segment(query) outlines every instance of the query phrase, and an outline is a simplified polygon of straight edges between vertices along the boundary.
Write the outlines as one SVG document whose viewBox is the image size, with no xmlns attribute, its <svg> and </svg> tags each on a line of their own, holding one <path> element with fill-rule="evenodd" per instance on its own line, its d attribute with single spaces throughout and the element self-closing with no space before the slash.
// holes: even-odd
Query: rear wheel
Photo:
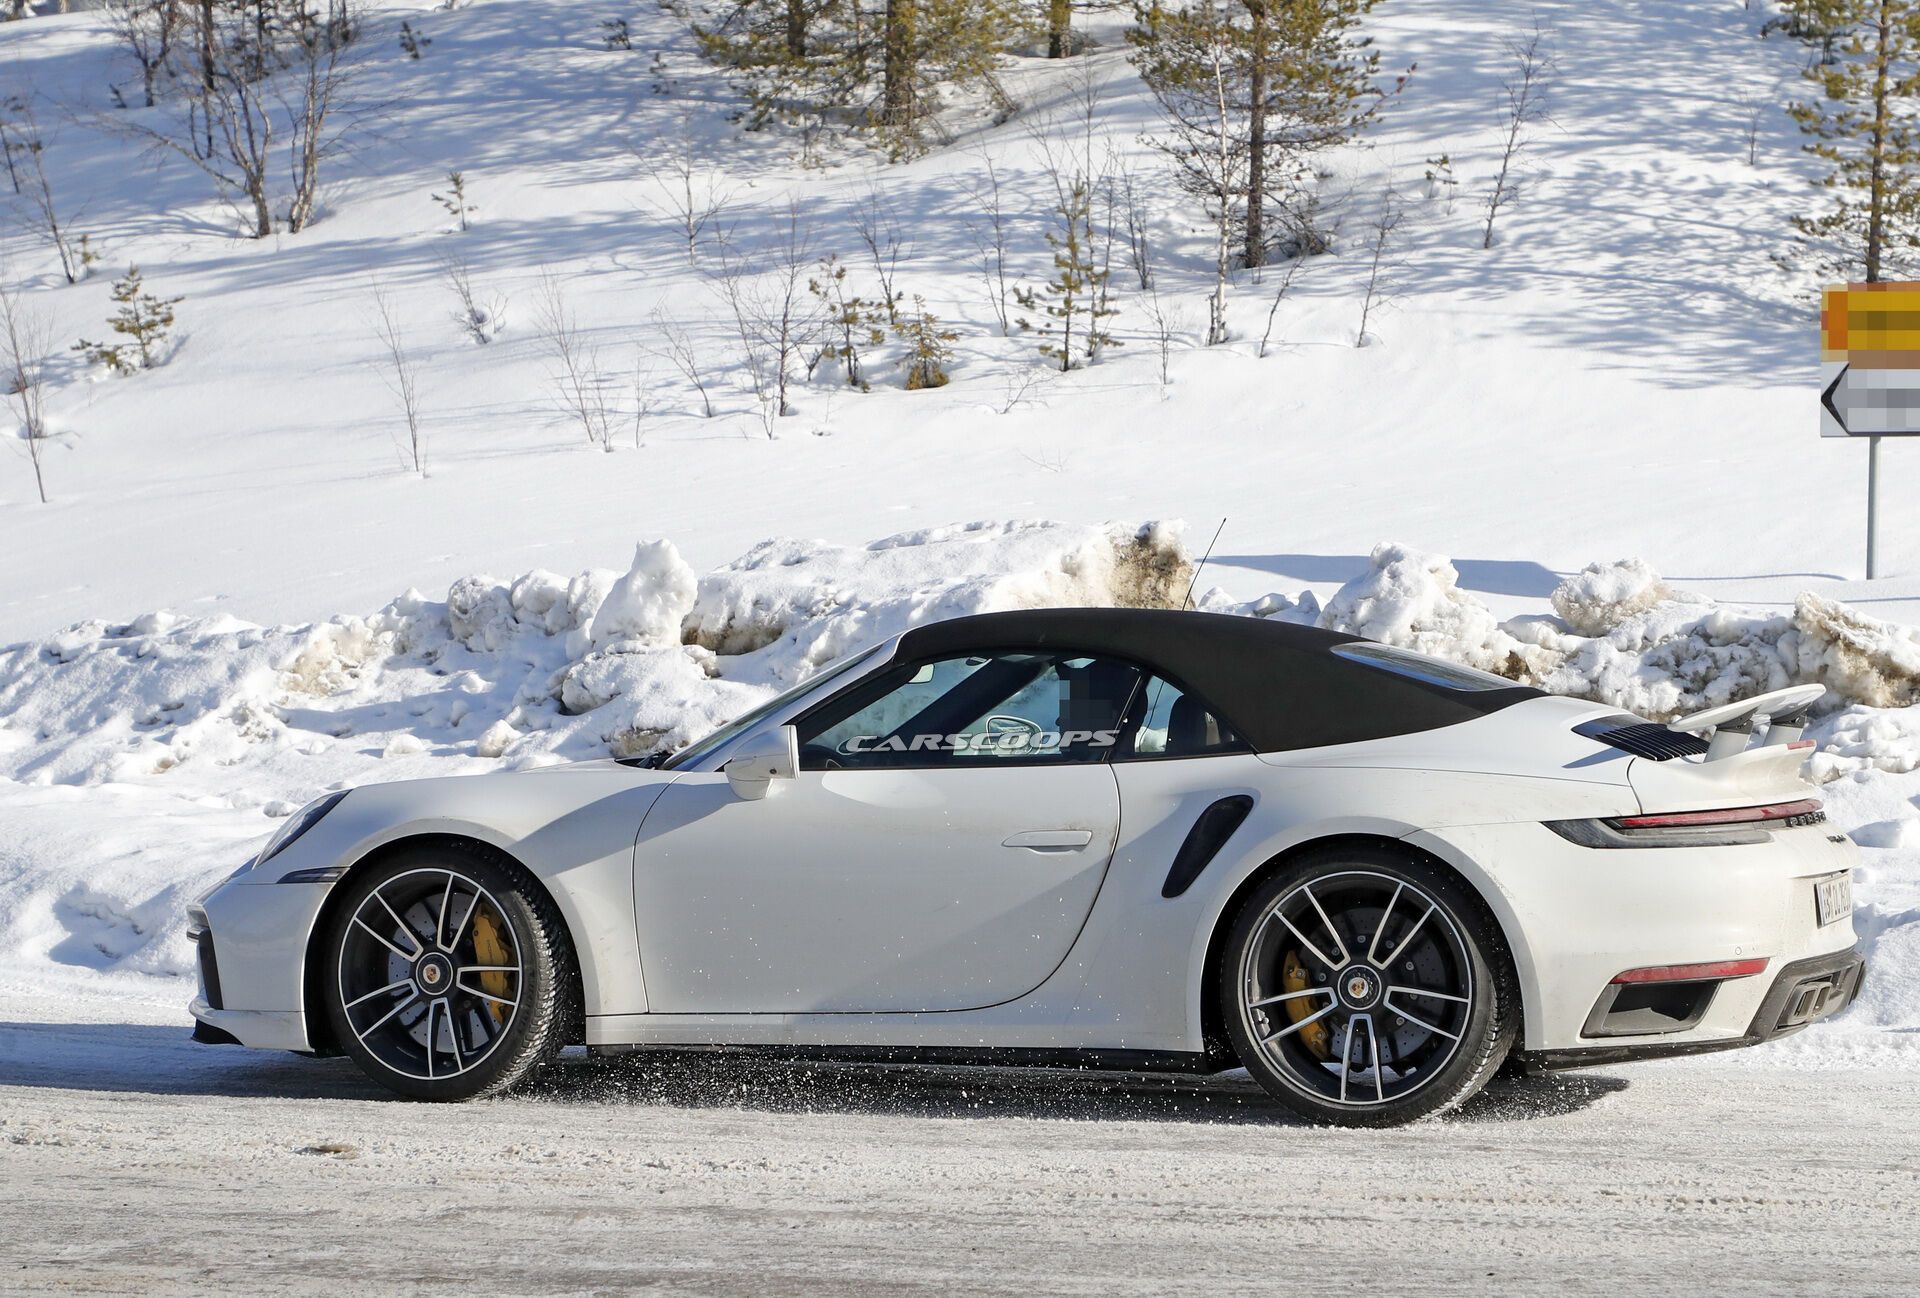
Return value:
<svg viewBox="0 0 1920 1298">
<path fill-rule="evenodd" d="M 549 1060 L 565 1042 L 573 960 L 563 927 L 549 900 L 518 871 L 477 852 L 434 848 L 407 851 L 347 881 L 326 943 L 325 1001 L 335 1038 L 371 1078 L 410 1098 L 461 1101 L 511 1088 Z"/>
<path fill-rule="evenodd" d="M 1507 1056 L 1517 1030 L 1517 996 L 1505 946 L 1484 903 L 1451 873 L 1386 848 L 1359 848 L 1312 854 L 1290 864 L 1253 891 L 1232 923 L 1221 976 L 1222 1015 L 1242 1064 L 1276 1099 L 1312 1121 L 1361 1126 L 1396 1125 L 1450 1109 L 1477 1092 Z"/>
</svg>

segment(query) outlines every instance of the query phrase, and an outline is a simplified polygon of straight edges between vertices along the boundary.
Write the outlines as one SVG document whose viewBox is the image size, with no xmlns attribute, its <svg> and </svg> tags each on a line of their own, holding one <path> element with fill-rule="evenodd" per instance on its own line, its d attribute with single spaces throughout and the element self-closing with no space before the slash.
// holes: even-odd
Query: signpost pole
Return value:
<svg viewBox="0 0 1920 1298">
<path fill-rule="evenodd" d="M 1869 438 L 1868 467 L 1866 561 L 1866 576 L 1868 580 L 1875 579 L 1877 564 L 1878 500 L 1878 470 L 1881 436 L 1872 434 Z"/>
</svg>

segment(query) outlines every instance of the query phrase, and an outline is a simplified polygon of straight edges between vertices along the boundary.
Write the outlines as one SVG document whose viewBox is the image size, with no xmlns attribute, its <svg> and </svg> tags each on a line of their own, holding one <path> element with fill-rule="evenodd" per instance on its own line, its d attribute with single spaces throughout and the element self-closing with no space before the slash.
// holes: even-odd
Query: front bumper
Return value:
<svg viewBox="0 0 1920 1298">
<path fill-rule="evenodd" d="M 1687 1041 L 1639 1040 L 1608 1045 L 1521 1052 L 1521 1062 L 1549 1071 L 1649 1059 L 1677 1057 L 1751 1046 L 1794 1033 L 1823 1018 L 1840 1013 L 1856 999 L 1865 980 L 1866 960 L 1856 949 L 1791 962 L 1779 969 L 1745 1032 L 1739 1036 Z"/>
<path fill-rule="evenodd" d="M 195 1039 L 206 1043 L 239 1044 L 255 1048 L 310 1051 L 302 969 L 307 944 L 331 885 L 324 883 L 285 884 L 241 874 L 228 880 L 201 899 L 189 914 L 189 938 L 196 944 L 200 985 L 188 1009 L 205 1031 L 196 1030 Z"/>
</svg>

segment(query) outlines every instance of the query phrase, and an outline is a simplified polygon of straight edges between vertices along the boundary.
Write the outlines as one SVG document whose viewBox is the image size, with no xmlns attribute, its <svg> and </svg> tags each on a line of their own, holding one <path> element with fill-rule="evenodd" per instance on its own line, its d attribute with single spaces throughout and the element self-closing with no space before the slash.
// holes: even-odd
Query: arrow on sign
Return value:
<svg viewBox="0 0 1920 1298">
<path fill-rule="evenodd" d="M 1840 429 L 1843 436 L 1847 431 L 1847 422 L 1840 409 L 1836 408 L 1835 397 L 1849 373 L 1850 366 L 1842 364 L 1831 382 L 1824 389 L 1821 396 L 1821 402 L 1825 412 Z"/>
<path fill-rule="evenodd" d="M 1862 368 L 1849 362 L 1828 362 L 1822 366 L 1822 434 L 1828 436 L 1920 435 L 1920 368 Z"/>
</svg>

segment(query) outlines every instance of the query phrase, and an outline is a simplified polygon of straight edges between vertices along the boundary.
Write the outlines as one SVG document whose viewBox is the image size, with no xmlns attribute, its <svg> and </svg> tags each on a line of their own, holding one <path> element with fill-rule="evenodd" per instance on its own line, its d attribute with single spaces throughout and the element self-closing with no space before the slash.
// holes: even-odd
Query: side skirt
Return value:
<svg viewBox="0 0 1920 1298">
<path fill-rule="evenodd" d="M 1143 1072 L 1206 1075 L 1224 1071 L 1220 1062 L 1201 1052 L 1112 1049 L 1067 1049 L 922 1046 L 909 1047 L 694 1044 L 677 1045 L 621 1044 L 589 1046 L 590 1055 L 618 1055 L 634 1053 L 688 1053 L 726 1055 L 777 1061 L 982 1067 L 1020 1067 L 1086 1071 Z"/>
</svg>

